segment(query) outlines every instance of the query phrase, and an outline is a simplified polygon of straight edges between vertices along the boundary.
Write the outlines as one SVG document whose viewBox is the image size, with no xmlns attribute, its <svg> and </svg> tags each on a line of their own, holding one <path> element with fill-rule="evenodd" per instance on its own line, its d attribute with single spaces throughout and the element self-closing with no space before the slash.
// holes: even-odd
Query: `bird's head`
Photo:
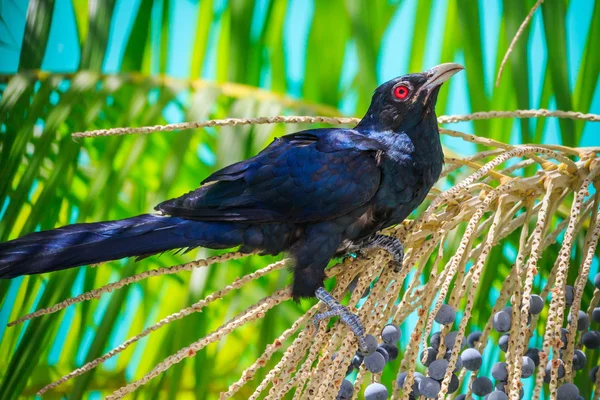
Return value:
<svg viewBox="0 0 600 400">
<path fill-rule="evenodd" d="M 418 124 L 425 119 L 435 119 L 435 106 L 439 90 L 442 84 L 465 67 L 454 63 L 445 63 L 423 72 L 401 76 L 384 83 L 375 90 L 370 106 L 365 116 L 358 126 L 375 128 L 379 130 L 405 131 Z"/>
</svg>

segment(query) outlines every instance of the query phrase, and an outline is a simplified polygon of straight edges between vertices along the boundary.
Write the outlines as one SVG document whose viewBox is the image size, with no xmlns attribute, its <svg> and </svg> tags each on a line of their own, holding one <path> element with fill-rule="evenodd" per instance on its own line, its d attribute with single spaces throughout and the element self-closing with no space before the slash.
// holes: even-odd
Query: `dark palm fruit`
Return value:
<svg viewBox="0 0 600 400">
<path fill-rule="evenodd" d="M 490 379 L 486 377 L 478 377 L 473 381 L 471 385 L 471 389 L 473 393 L 479 396 L 485 396 L 491 393 L 493 389 L 493 385 Z"/>
<path fill-rule="evenodd" d="M 567 285 L 565 288 L 565 302 L 568 307 L 570 307 L 572 304 L 574 300 L 574 287 L 570 285 Z"/>
<path fill-rule="evenodd" d="M 354 367 L 350 364 L 347 369 L 345 375 L 346 376 L 347 376 L 353 372 L 354 371 Z"/>
<path fill-rule="evenodd" d="M 544 382 L 549 383 L 551 378 L 552 360 L 549 360 L 546 366 L 545 371 Z M 562 379 L 564 377 L 565 373 L 564 365 L 562 361 L 563 360 L 557 360 L 561 363 L 558 367 L 558 376 L 557 374 L 558 379 Z"/>
<path fill-rule="evenodd" d="M 502 391 L 494 391 L 487 396 L 486 397 L 487 400 L 508 400 L 508 395 Z"/>
<path fill-rule="evenodd" d="M 378 344 L 377 340 L 374 336 L 369 334 L 365 336 L 364 340 L 365 340 L 366 347 L 367 348 L 362 351 L 358 354 L 366 355 L 364 356 L 369 355 L 373 353 L 377 350 Z"/>
<path fill-rule="evenodd" d="M 424 377 L 421 373 L 415 371 L 414 376 L 414 380 L 412 386 L 412 394 L 413 394 L 418 397 L 420 394 L 418 387 L 419 383 Z M 403 388 L 406 378 L 407 372 L 402 372 L 398 377 L 396 381 L 396 384 L 398 388 Z"/>
<path fill-rule="evenodd" d="M 418 385 L 422 379 L 426 378 L 425 377 L 422 373 L 416 372 L 414 372 L 414 379 L 415 383 L 413 385 L 413 391 L 417 397 L 418 396 L 420 395 L 420 393 L 418 390 Z"/>
<path fill-rule="evenodd" d="M 441 335 L 440 332 L 436 332 L 430 336 L 430 346 L 437 350 L 439 348 Z"/>
<path fill-rule="evenodd" d="M 506 382 L 500 381 L 498 381 L 495 387 L 496 391 L 500 391 L 506 393 L 505 388 Z M 524 396 L 524 390 L 521 386 L 520 391 L 520 398 L 521 400 Z"/>
<path fill-rule="evenodd" d="M 475 347 L 475 346 L 479 340 L 482 334 L 482 332 L 478 331 L 474 332 L 472 332 L 468 335 L 467 339 L 467 343 L 469 347 Z"/>
<path fill-rule="evenodd" d="M 594 322 L 599 323 L 600 323 L 600 307 L 595 307 L 592 313 L 592 318 Z"/>
<path fill-rule="evenodd" d="M 574 351 L 573 360 L 573 369 L 577 371 L 582 369 L 586 367 L 587 361 L 587 357 L 581 350 L 577 349 Z"/>
<path fill-rule="evenodd" d="M 344 379 L 341 386 L 337 396 L 335 400 L 350 400 L 352 397 L 354 389 L 354 387 L 353 383 L 346 379 Z"/>
<path fill-rule="evenodd" d="M 539 358 L 539 354 L 540 350 L 538 348 L 534 347 L 529 347 L 524 355 L 532 359 L 536 367 L 539 366 L 540 359 Z"/>
<path fill-rule="evenodd" d="M 458 395 L 455 399 L 456 400 L 465 400 L 466 398 L 466 394 L 462 394 Z"/>
<path fill-rule="evenodd" d="M 508 366 L 506 362 L 497 362 L 492 366 L 492 370 L 491 373 L 493 378 L 500 381 L 506 381 L 508 377 Z"/>
<path fill-rule="evenodd" d="M 476 371 L 481 367 L 482 363 L 482 357 L 480 353 L 476 349 L 472 348 L 468 348 L 462 352 L 461 357 L 462 361 L 465 368 L 470 371 Z"/>
<path fill-rule="evenodd" d="M 444 325 L 449 325 L 453 323 L 455 319 L 456 313 L 453 307 L 447 304 L 442 304 L 441 308 L 438 311 L 434 319 L 438 323 Z"/>
<path fill-rule="evenodd" d="M 383 348 L 387 352 L 389 356 L 389 360 L 391 361 L 395 360 L 398 356 L 399 352 L 399 350 L 397 346 L 392 344 L 382 343 L 379 347 Z"/>
<path fill-rule="evenodd" d="M 407 374 L 408 373 L 404 371 L 399 374 L 396 380 L 396 386 L 401 389 L 404 385 L 406 378 Z"/>
<path fill-rule="evenodd" d="M 380 353 L 376 351 L 371 354 L 367 355 L 364 359 L 364 363 L 365 367 L 368 371 L 376 374 L 382 372 L 385 366 L 386 362 L 384 356 Z"/>
<path fill-rule="evenodd" d="M 421 394 L 427 398 L 436 398 L 440 390 L 440 383 L 437 381 L 429 377 L 425 377 L 427 378 L 423 378 L 419 384 L 419 390 Z"/>
<path fill-rule="evenodd" d="M 589 325 L 589 319 L 587 315 L 584 311 L 580 310 L 579 309 L 577 320 L 577 330 L 580 331 L 584 331 L 588 329 Z M 571 322 L 571 314 L 569 314 L 568 319 L 569 322 Z"/>
<path fill-rule="evenodd" d="M 464 364 L 461 357 L 460 358 L 460 354 L 459 354 L 456 361 L 454 370 L 452 371 L 455 372 L 455 373 L 459 371 L 463 368 Z"/>
<path fill-rule="evenodd" d="M 496 331 L 501 332 L 506 332 L 510 330 L 511 322 L 511 316 L 507 311 L 502 310 L 494 314 L 492 322 L 493 327 Z"/>
<path fill-rule="evenodd" d="M 568 341 L 568 330 L 565 328 L 561 328 L 561 340 L 563 345 L 562 345 L 561 349 L 565 349 L 567 345 Z"/>
<path fill-rule="evenodd" d="M 457 358 L 453 372 L 457 372 L 461 369 L 463 368 L 463 362 L 460 356 L 460 354 Z M 452 351 L 450 349 L 449 352 L 448 350 L 444 356 L 444 358 L 445 360 L 450 361 L 450 359 L 452 355 Z"/>
<path fill-rule="evenodd" d="M 509 340 L 510 336 L 507 334 L 505 335 L 504 335 L 499 338 L 498 345 L 503 352 L 505 352 L 508 350 Z"/>
<path fill-rule="evenodd" d="M 450 382 L 448 386 L 448 393 L 450 394 L 454 393 L 458 390 L 459 386 L 459 380 L 457 376 L 453 374 L 452 376 L 451 374 L 451 378 Z"/>
<path fill-rule="evenodd" d="M 364 396 L 366 400 L 386 400 L 388 397 L 388 392 L 387 388 L 383 385 L 379 383 L 372 383 L 365 389 Z"/>
<path fill-rule="evenodd" d="M 596 288 L 600 289 L 600 272 L 596 274 L 594 278 L 594 284 Z"/>
<path fill-rule="evenodd" d="M 522 357 L 521 377 L 523 378 L 527 378 L 533 375 L 533 374 L 535 370 L 535 365 L 533 360 L 527 356 Z"/>
<path fill-rule="evenodd" d="M 507 367 L 507 363 L 505 362 L 496 362 L 492 367 L 492 369 L 491 373 L 493 378 L 500 381 L 505 381 L 508 377 Z"/>
<path fill-rule="evenodd" d="M 576 400 L 579 395 L 579 389 L 574 384 L 570 383 L 565 383 L 558 388 L 557 393 L 557 400 Z"/>
<path fill-rule="evenodd" d="M 451 350 L 454 346 L 458 332 L 459 331 L 452 331 L 447 334 L 444 338 L 444 342 L 447 350 Z M 463 338 L 461 344 L 461 348 L 466 346 L 466 341 L 463 336 Z"/>
<path fill-rule="evenodd" d="M 351 362 L 351 364 L 354 368 L 359 369 L 365 357 L 359 354 L 355 354 Z"/>
<path fill-rule="evenodd" d="M 387 351 L 379 345 L 376 351 L 383 355 L 384 358 L 386 363 L 389 362 L 390 358 L 390 357 Z"/>
<path fill-rule="evenodd" d="M 544 301 L 541 296 L 535 294 L 530 296 L 530 306 L 529 313 L 533 315 L 537 315 L 540 314 L 543 309 L 544 305 Z"/>
<path fill-rule="evenodd" d="M 434 379 L 437 380 L 441 380 L 443 379 L 447 369 L 448 369 L 448 361 L 444 359 L 440 359 L 442 360 L 436 360 L 432 362 L 428 369 L 429 376 Z"/>
<path fill-rule="evenodd" d="M 589 373 L 589 377 L 592 382 L 596 384 L 596 383 L 600 383 L 600 381 L 599 379 L 598 381 L 596 377 L 598 372 L 599 366 L 594 366 Z"/>
<path fill-rule="evenodd" d="M 401 331 L 397 325 L 391 324 L 387 324 L 382 330 L 381 335 L 382 339 L 385 343 L 392 344 L 397 344 L 397 343 L 400 339 L 401 335 Z"/>
<path fill-rule="evenodd" d="M 435 360 L 436 360 L 438 353 L 439 352 L 432 347 L 429 347 L 421 353 L 420 358 L 421 361 L 424 366 L 429 367 L 431 363 Z M 425 351 L 427 354 L 425 361 L 423 358 L 425 355 Z"/>
<path fill-rule="evenodd" d="M 414 396 L 416 398 L 418 398 L 421 394 L 419 390 L 419 385 L 422 379 L 426 378 L 425 377 L 424 375 L 418 372 L 414 372 L 414 381 L 412 387 L 412 391 L 410 394 Z"/>
<path fill-rule="evenodd" d="M 454 364 L 454 368 L 451 372 L 457 372 L 463 369 L 464 364 L 463 366 L 462 358 L 460 358 L 460 354 L 456 357 L 456 361 Z M 450 362 L 450 357 L 452 357 L 452 351 L 448 350 L 444 356 L 444 360 L 448 361 L 449 364 Z"/>
</svg>

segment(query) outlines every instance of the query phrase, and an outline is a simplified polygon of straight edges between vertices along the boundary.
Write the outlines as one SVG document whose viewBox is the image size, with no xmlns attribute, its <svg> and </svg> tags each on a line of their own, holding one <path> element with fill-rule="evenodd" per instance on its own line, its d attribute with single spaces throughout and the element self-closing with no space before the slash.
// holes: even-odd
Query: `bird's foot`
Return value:
<svg viewBox="0 0 600 400">
<path fill-rule="evenodd" d="M 368 346 L 365 340 L 365 330 L 358 316 L 350 311 L 347 307 L 341 304 L 330 294 L 323 287 L 319 287 L 315 293 L 316 297 L 328 307 L 327 311 L 318 314 L 314 317 L 313 322 L 315 324 L 315 328 L 318 328 L 320 322 L 335 316 L 340 317 L 340 321 L 346 325 L 354 333 L 358 340 L 360 349 L 364 351 L 368 349 Z"/>
<path fill-rule="evenodd" d="M 394 270 L 395 272 L 399 272 L 402 267 L 404 256 L 404 250 L 402 244 L 398 238 L 382 234 L 374 234 L 367 239 L 360 247 L 359 251 L 373 248 L 377 248 L 385 250 L 389 252 L 393 258 Z"/>
</svg>

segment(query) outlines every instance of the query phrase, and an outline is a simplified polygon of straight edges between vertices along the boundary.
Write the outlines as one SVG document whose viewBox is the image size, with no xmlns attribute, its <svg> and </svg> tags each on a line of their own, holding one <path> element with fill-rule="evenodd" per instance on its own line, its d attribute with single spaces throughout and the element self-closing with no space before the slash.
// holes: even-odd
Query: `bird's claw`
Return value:
<svg viewBox="0 0 600 400">
<path fill-rule="evenodd" d="M 391 265 L 393 269 L 394 273 L 399 273 L 402 269 L 402 265 L 403 265 L 402 261 L 399 262 L 395 260 L 394 259 L 391 263 Z"/>
<path fill-rule="evenodd" d="M 367 348 L 367 345 L 365 341 L 365 330 L 358 316 L 350 311 L 347 307 L 341 304 L 322 287 L 319 287 L 315 293 L 316 297 L 328 307 L 328 310 L 318 314 L 314 317 L 313 322 L 315 326 L 315 332 L 317 332 L 319 325 L 321 321 L 335 316 L 339 317 L 341 322 L 343 323 L 354 333 L 358 340 L 360 349 L 363 350 Z"/>
<path fill-rule="evenodd" d="M 402 244 L 397 237 L 380 234 L 374 234 L 366 240 L 359 250 L 360 251 L 371 248 L 379 248 L 388 251 L 392 257 L 392 265 L 394 269 L 394 272 L 398 273 L 402 268 L 404 256 L 404 250 Z"/>
</svg>

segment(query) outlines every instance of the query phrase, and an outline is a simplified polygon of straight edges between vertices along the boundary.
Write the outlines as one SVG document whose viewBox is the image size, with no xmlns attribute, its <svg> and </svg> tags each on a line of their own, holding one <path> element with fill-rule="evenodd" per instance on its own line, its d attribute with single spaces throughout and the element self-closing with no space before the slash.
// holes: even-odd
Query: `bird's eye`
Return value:
<svg viewBox="0 0 600 400">
<path fill-rule="evenodd" d="M 410 92 L 409 88 L 408 87 L 403 85 L 398 85 L 400 86 L 395 87 L 393 91 L 394 96 L 398 99 L 401 100 L 405 100 L 408 96 Z"/>
</svg>

